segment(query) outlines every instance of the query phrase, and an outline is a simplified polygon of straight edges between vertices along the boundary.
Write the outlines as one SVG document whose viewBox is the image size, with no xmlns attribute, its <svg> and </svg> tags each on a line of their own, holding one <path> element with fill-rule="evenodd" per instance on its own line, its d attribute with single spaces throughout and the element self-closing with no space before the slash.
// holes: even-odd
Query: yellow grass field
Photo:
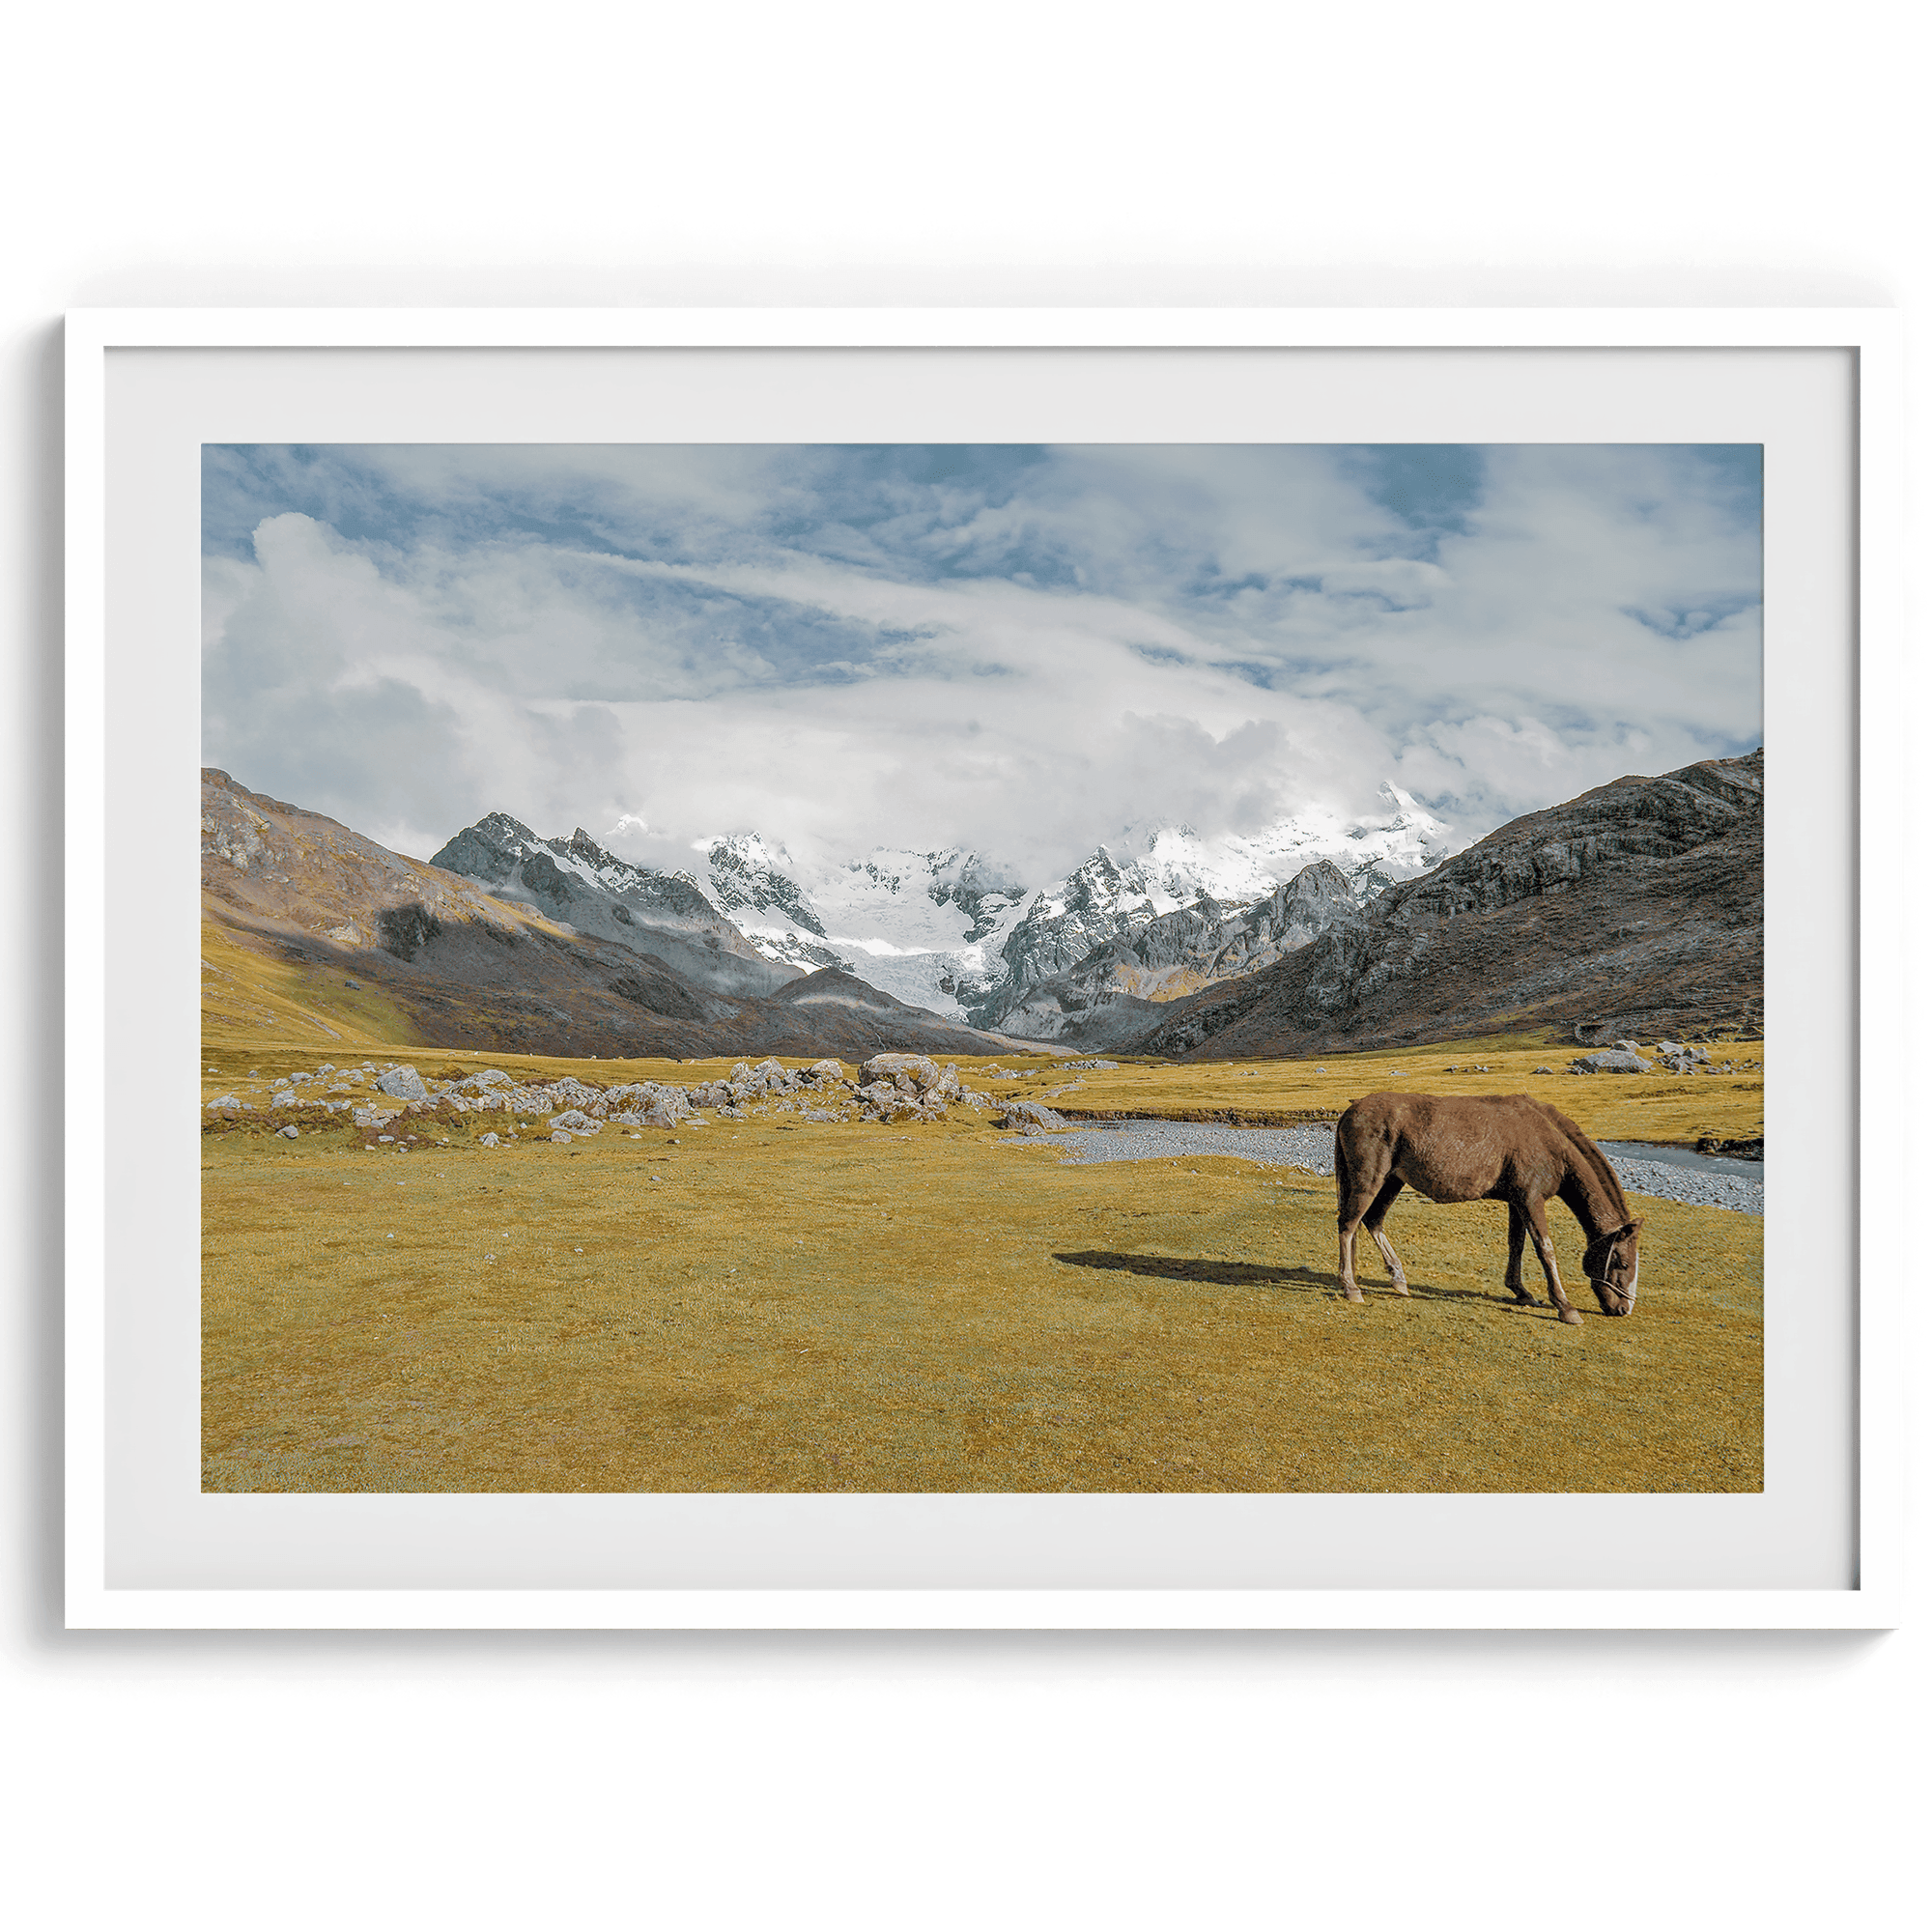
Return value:
<svg viewBox="0 0 1932 1932">
<path fill-rule="evenodd" d="M 1756 1217 L 1645 1199 L 1643 1298 L 1631 1320 L 1605 1320 L 1575 1270 L 1582 1236 L 1560 1207 L 1550 1216 L 1582 1327 L 1511 1305 L 1501 1287 L 1506 1215 L 1497 1204 L 1439 1208 L 1405 1194 L 1388 1222 L 1414 1293 L 1394 1297 L 1364 1243 L 1365 1306 L 1339 1298 L 1332 1181 L 1227 1157 L 1063 1167 L 1050 1136 L 1022 1143 L 959 1109 L 945 1125 L 807 1124 L 788 1115 L 483 1150 L 459 1122 L 400 1152 L 343 1126 L 282 1141 L 259 1126 L 204 1133 L 204 1487 L 221 1491 L 1752 1491 L 1761 1487 L 1762 1224 Z M 1712 1050 L 1752 1064 L 1735 1077 L 1547 1077 L 1575 1047 L 1496 1039 L 1306 1063 L 1065 1071 L 1044 1057 L 1005 1056 L 998 1065 L 1035 1077 L 991 1082 L 962 1060 L 967 1082 L 1089 1111 L 1282 1119 L 1326 1114 L 1364 1091 L 1527 1092 L 1555 1102 L 1599 1137 L 1678 1141 L 1762 1133 L 1761 1043 Z M 479 1068 L 695 1083 L 729 1063 L 555 1062 L 403 1046 L 382 1013 L 313 1009 L 281 965 L 210 952 L 224 1013 L 206 1030 L 204 1098 L 301 1067 L 400 1057 L 440 1077 Z"/>
</svg>

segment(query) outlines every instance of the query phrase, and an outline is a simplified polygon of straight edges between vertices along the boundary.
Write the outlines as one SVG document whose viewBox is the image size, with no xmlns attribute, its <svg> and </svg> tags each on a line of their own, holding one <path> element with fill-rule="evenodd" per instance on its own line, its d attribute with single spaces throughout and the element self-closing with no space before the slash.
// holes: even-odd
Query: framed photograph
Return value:
<svg viewBox="0 0 1932 1932">
<path fill-rule="evenodd" d="M 1884 311 L 90 311 L 68 326 L 68 1618 L 72 1627 L 1884 1627 L 1899 1615 L 1902 1292 L 1869 1257 L 1904 1252 L 1903 955 L 1889 881 L 1904 867 L 1898 329 Z"/>
</svg>

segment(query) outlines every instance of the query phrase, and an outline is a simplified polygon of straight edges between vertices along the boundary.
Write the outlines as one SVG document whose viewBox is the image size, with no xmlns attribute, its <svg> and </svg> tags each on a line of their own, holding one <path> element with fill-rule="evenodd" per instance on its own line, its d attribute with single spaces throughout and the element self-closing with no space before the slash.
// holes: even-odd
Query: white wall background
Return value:
<svg viewBox="0 0 1932 1932">
<path fill-rule="evenodd" d="M 1898 302 L 1924 342 L 1926 122 L 1903 5 L 1627 4 L 1611 10 L 1387 0 L 1374 9 L 1051 4 L 454 8 L 349 0 L 326 10 L 187 3 L 33 10 L 10 25 L 0 283 L 0 586 L 10 742 L 1 793 L 21 870 L 4 970 L 15 1099 L 4 1114 L 7 1229 L 0 1618 L 8 1899 L 33 1926 L 961 1925 L 1891 1925 L 1921 1879 L 1928 1642 L 1921 1629 L 1877 1637 L 558 1638 L 67 1636 L 58 1605 L 60 311 L 77 303 L 842 301 Z"/>
</svg>

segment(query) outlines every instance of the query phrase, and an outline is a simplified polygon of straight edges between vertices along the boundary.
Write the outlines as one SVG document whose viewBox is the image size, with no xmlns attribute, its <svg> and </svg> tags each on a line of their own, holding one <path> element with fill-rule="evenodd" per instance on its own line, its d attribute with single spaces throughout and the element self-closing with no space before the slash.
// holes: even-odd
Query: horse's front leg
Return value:
<svg viewBox="0 0 1932 1932">
<path fill-rule="evenodd" d="M 1338 1217 L 1339 1250 L 1339 1280 L 1346 1299 L 1351 1302 L 1361 1302 L 1364 1297 L 1355 1278 L 1354 1260 L 1355 1234 L 1360 1221 L 1359 1209 L 1351 1219 L 1346 1211 Z"/>
<path fill-rule="evenodd" d="M 1523 1286 L 1522 1261 L 1527 1226 L 1523 1216 L 1514 1204 L 1507 1204 L 1509 1220 L 1509 1249 L 1505 1285 L 1520 1305 L 1534 1305 L 1535 1296 Z"/>
<path fill-rule="evenodd" d="M 1581 1319 L 1570 1302 L 1557 1270 L 1555 1246 L 1548 1231 L 1544 1202 L 1538 1200 L 1526 1200 L 1520 1209 L 1529 1227 L 1529 1232 L 1544 1270 L 1551 1303 L 1559 1312 L 1559 1319 L 1565 1325 L 1581 1325 Z"/>
</svg>

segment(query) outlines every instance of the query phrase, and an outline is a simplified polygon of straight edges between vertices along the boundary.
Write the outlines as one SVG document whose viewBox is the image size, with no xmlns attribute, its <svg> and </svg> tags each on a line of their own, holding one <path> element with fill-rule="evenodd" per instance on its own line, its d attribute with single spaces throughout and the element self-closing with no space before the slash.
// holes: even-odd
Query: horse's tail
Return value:
<svg viewBox="0 0 1932 1932">
<path fill-rule="evenodd" d="M 1337 1121 L 1333 1145 L 1333 1157 L 1334 1173 L 1337 1188 L 1338 1216 L 1345 1212 L 1350 1193 L 1350 1174 L 1342 1128 L 1344 1122 Z"/>
</svg>

